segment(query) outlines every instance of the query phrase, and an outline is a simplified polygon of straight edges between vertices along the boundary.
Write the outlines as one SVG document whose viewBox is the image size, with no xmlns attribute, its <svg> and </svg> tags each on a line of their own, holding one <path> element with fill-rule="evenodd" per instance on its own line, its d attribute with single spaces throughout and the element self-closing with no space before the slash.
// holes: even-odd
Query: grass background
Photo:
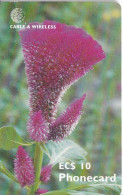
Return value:
<svg viewBox="0 0 123 195">
<path fill-rule="evenodd" d="M 120 11 L 120 7 L 117 3 L 77 2 L 49 2 L 27 3 L 22 2 L 12 3 L 2 2 L 0 5 L 0 81 L 0 126 L 9 125 L 16 127 L 18 133 L 28 139 L 26 128 L 26 123 L 28 119 L 29 108 L 28 103 L 29 98 L 28 94 L 26 76 L 25 74 L 23 57 L 20 44 L 20 39 L 18 34 L 18 30 L 9 28 L 9 24 L 16 24 L 11 21 L 10 14 L 15 7 L 22 8 L 25 12 L 25 21 L 26 23 L 34 21 L 43 22 L 45 19 L 52 20 L 83 28 L 97 40 L 99 41 L 106 53 L 106 59 L 96 65 L 93 71 L 89 72 L 86 76 L 81 79 L 67 91 L 59 107 L 59 113 L 66 108 L 66 107 L 72 100 L 86 92 L 87 96 L 84 106 L 84 113 L 79 124 L 71 136 L 68 136 L 73 140 L 74 140 L 84 148 L 88 152 L 87 161 L 91 162 L 93 168 L 89 171 L 85 170 L 82 172 L 76 170 L 75 175 L 113 175 L 115 172 L 119 177 L 121 173 L 121 117 L 120 105 L 121 87 L 121 50 L 120 46 L 121 42 L 120 37 L 121 24 Z M 12 182 L 2 174 L 0 174 L 0 194 L 3 195 L 25 195 L 25 190 L 20 191 L 20 187 Z M 7 151 L 0 150 L 0 160 L 4 161 L 7 167 L 11 170 L 13 170 L 13 160 L 17 150 Z M 50 190 L 62 188 L 66 187 L 68 184 L 64 182 L 57 182 L 58 178 L 58 169 L 57 165 L 54 169 L 51 181 L 47 185 Z M 30 151 L 32 156 L 34 154 Z"/>
</svg>

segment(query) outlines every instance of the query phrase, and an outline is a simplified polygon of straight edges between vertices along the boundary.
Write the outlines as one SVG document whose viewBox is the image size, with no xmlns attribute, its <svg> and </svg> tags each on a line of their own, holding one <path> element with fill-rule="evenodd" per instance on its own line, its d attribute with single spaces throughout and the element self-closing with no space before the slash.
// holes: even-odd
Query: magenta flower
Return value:
<svg viewBox="0 0 123 195">
<path fill-rule="evenodd" d="M 41 171 L 41 175 L 40 180 L 45 183 L 46 183 L 50 180 L 52 168 L 52 167 L 51 163 L 50 165 L 45 165 L 47 166 L 42 167 Z"/>
<path fill-rule="evenodd" d="M 71 134 L 71 133 L 75 128 L 78 123 L 82 113 L 81 111 L 83 106 L 83 102 L 86 96 L 86 94 L 85 94 L 79 99 L 78 99 L 75 101 L 69 106 L 68 107 L 64 113 L 59 116 L 56 120 L 51 126 L 50 128 L 50 132 L 49 139 L 54 141 L 58 141 L 63 139 L 69 135 Z"/>
<path fill-rule="evenodd" d="M 48 134 L 49 132 L 49 128 L 47 123 L 42 115 L 42 112 L 39 110 L 38 112 L 30 114 L 30 117 L 27 124 L 27 127 L 30 137 L 34 140 L 38 142 L 45 141 L 47 141 Z"/>
<path fill-rule="evenodd" d="M 14 161 L 14 171 L 19 183 L 20 183 L 22 187 L 26 186 L 27 185 L 32 185 L 34 182 L 34 169 L 32 160 L 29 156 L 29 154 L 21 147 L 23 146 L 19 146 L 16 156 L 16 159 Z"/>
<path fill-rule="evenodd" d="M 45 193 L 49 191 L 47 189 L 43 189 L 39 188 L 35 194 L 36 195 L 44 194 Z"/>
<path fill-rule="evenodd" d="M 96 41 L 88 34 L 82 29 L 52 21 L 45 21 L 41 24 L 46 25 L 56 25 L 56 29 L 43 29 L 33 28 L 33 25 L 40 25 L 40 23 L 30 23 L 30 29 L 24 29 L 19 32 L 23 49 L 24 57 L 26 65 L 26 72 L 28 80 L 28 84 L 30 96 L 30 112 L 35 113 L 41 110 L 44 117 L 49 123 L 53 122 L 57 109 L 59 103 L 64 92 L 76 81 L 81 77 L 85 75 L 88 71 L 92 69 L 95 64 L 105 58 L 105 55 L 101 47 L 97 41 Z"/>
</svg>

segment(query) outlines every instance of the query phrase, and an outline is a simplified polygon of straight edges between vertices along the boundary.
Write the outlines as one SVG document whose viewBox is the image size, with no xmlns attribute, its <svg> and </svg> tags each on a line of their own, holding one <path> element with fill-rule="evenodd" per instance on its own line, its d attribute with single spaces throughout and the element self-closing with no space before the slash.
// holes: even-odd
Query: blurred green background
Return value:
<svg viewBox="0 0 123 195">
<path fill-rule="evenodd" d="M 72 100 L 86 92 L 87 96 L 84 106 L 84 112 L 80 122 L 73 133 L 69 138 L 75 141 L 80 145 L 88 152 L 87 161 L 91 162 L 93 168 L 89 171 L 85 170 L 82 172 L 76 170 L 73 174 L 76 175 L 113 175 L 115 172 L 119 177 L 121 173 L 121 117 L 120 105 L 121 89 L 121 50 L 120 46 L 121 42 L 120 37 L 121 24 L 120 7 L 117 3 L 77 2 L 48 2 L 26 3 L 19 2 L 14 3 L 2 2 L 0 5 L 0 81 L 0 126 L 9 125 L 16 127 L 18 133 L 28 139 L 28 135 L 26 129 L 26 124 L 29 112 L 28 99 L 29 99 L 23 57 L 20 44 L 20 39 L 18 34 L 18 30 L 9 28 L 9 24 L 16 24 L 11 21 L 10 14 L 14 8 L 22 8 L 25 12 L 25 20 L 22 24 L 35 21 L 42 22 L 46 19 L 56 21 L 83 28 L 97 40 L 99 41 L 106 53 L 106 59 L 96 65 L 93 71 L 89 72 L 86 76 L 82 78 L 69 89 L 65 95 L 59 107 L 59 113 L 66 108 L 66 107 Z M 0 174 L 0 195 L 25 195 L 25 190 L 20 191 L 20 187 L 12 182 L 2 174 Z M 53 172 L 51 180 L 45 187 L 52 190 L 66 187 L 68 184 L 64 182 L 58 182 L 58 166 L 55 166 Z M 0 150 L 0 160 L 4 161 L 9 170 L 13 170 L 13 160 L 17 150 L 7 151 Z M 30 150 L 32 156 L 34 152 Z"/>
</svg>

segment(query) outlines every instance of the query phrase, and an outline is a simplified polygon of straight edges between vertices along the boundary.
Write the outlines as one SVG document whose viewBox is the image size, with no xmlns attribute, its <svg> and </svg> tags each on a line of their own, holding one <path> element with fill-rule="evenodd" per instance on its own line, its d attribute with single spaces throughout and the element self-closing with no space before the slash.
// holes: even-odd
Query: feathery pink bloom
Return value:
<svg viewBox="0 0 123 195">
<path fill-rule="evenodd" d="M 75 128 L 78 123 L 82 113 L 83 102 L 86 96 L 86 94 L 84 94 L 81 98 L 76 100 L 72 103 L 68 107 L 65 112 L 58 117 L 55 122 L 51 125 L 50 130 L 49 140 L 58 141 L 63 139 L 69 135 L 71 134 L 71 133 Z"/>
<path fill-rule="evenodd" d="M 47 141 L 47 139 L 49 131 L 48 125 L 43 116 L 42 117 L 42 112 L 39 110 L 40 111 L 30 114 L 30 117 L 27 124 L 27 127 L 30 137 L 34 140 L 38 142 L 45 141 Z"/>
<path fill-rule="evenodd" d="M 23 188 L 26 185 L 32 185 L 34 182 L 34 177 L 35 179 L 34 173 L 34 169 L 32 159 L 30 158 L 28 153 L 24 150 L 22 146 L 19 146 L 16 156 L 16 159 L 14 161 L 14 171 L 19 183 L 20 183 Z"/>
<path fill-rule="evenodd" d="M 39 188 L 35 194 L 36 195 L 44 194 L 45 193 L 49 191 L 47 189 L 43 189 Z"/>
<path fill-rule="evenodd" d="M 47 165 L 43 167 L 42 167 L 41 171 L 41 175 L 40 179 L 42 182 L 47 183 L 50 179 L 51 175 L 52 165 L 50 164 L 51 165 Z"/>
<path fill-rule="evenodd" d="M 19 32 L 21 39 L 26 67 L 26 72 L 28 80 L 28 84 L 30 96 L 30 112 L 35 113 L 41 110 L 43 115 L 48 122 L 53 122 L 54 117 L 56 113 L 58 105 L 62 96 L 67 89 L 76 81 L 90 70 L 91 70 L 96 63 L 102 60 L 105 56 L 104 52 L 98 42 L 93 39 L 90 35 L 86 33 L 83 29 L 70 26 L 53 21 L 45 21 L 41 24 L 36 22 L 30 24 L 31 29 L 24 29 Z M 37 25 L 56 25 L 56 29 L 47 29 L 33 28 Z"/>
</svg>

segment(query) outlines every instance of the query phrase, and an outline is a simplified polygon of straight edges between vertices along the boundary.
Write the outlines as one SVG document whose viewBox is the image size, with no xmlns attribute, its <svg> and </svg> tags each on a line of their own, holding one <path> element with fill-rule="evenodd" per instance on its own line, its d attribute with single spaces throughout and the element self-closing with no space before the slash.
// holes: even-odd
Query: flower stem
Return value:
<svg viewBox="0 0 123 195">
<path fill-rule="evenodd" d="M 30 195 L 30 190 L 27 190 L 27 195 Z"/>
<path fill-rule="evenodd" d="M 30 194 L 30 195 L 34 195 L 37 190 L 40 183 L 40 178 L 42 163 L 43 157 L 43 153 L 40 148 L 39 143 L 36 143 L 35 150 L 34 162 L 35 174 L 35 180 L 34 184 L 31 189 Z"/>
</svg>

